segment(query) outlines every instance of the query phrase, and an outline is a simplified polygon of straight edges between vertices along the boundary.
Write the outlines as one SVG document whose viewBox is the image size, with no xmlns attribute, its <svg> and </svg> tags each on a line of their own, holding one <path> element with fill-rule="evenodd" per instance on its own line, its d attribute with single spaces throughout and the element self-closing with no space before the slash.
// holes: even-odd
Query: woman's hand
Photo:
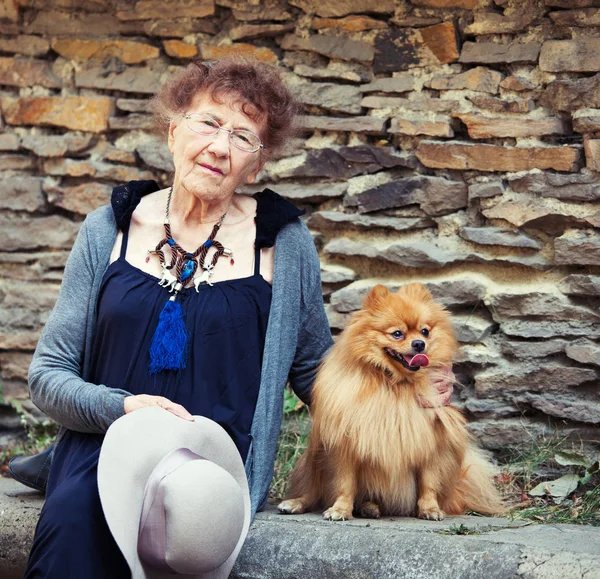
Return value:
<svg viewBox="0 0 600 579">
<path fill-rule="evenodd" d="M 182 406 L 171 401 L 165 397 L 142 394 L 143 395 L 134 395 L 126 397 L 124 403 L 124 410 L 126 414 L 142 408 L 153 406 L 158 406 L 166 410 L 183 419 L 194 422 L 193 416 Z"/>
<path fill-rule="evenodd" d="M 439 398 L 437 404 L 420 395 L 418 396 L 421 407 L 428 408 L 436 406 L 445 406 L 449 404 L 453 391 L 453 384 L 456 380 L 451 366 L 447 366 L 431 374 L 431 382 L 438 392 Z"/>
</svg>

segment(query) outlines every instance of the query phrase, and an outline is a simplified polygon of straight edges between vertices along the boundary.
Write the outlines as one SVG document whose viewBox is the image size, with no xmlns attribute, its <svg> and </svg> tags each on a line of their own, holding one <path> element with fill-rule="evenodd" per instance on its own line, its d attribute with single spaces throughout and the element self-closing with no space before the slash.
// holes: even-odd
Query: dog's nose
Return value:
<svg viewBox="0 0 600 579">
<path fill-rule="evenodd" d="M 414 340 L 411 345 L 414 352 L 421 353 L 425 350 L 426 346 L 425 342 L 421 340 Z"/>
</svg>

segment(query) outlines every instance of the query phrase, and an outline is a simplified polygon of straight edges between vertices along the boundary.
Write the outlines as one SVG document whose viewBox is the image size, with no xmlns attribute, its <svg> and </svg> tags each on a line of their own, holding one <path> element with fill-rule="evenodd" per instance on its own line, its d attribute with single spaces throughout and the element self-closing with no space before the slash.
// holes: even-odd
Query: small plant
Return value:
<svg viewBox="0 0 600 579">
<path fill-rule="evenodd" d="M 482 534 L 482 530 L 470 528 L 461 523 L 462 524 L 456 525 L 454 524 L 447 528 L 442 531 L 441 534 L 452 535 L 475 535 Z"/>
</svg>

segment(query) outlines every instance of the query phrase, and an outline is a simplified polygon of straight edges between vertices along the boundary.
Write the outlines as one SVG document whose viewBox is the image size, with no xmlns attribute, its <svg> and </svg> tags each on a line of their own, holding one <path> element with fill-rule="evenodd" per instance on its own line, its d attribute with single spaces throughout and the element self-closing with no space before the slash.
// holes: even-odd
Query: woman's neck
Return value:
<svg viewBox="0 0 600 579">
<path fill-rule="evenodd" d="M 214 198 L 202 199 L 195 195 L 183 190 L 174 189 L 171 200 L 169 210 L 169 218 L 176 221 L 185 227 L 194 227 L 204 224 L 215 224 L 224 214 L 235 212 L 234 194 L 221 198 Z"/>
</svg>

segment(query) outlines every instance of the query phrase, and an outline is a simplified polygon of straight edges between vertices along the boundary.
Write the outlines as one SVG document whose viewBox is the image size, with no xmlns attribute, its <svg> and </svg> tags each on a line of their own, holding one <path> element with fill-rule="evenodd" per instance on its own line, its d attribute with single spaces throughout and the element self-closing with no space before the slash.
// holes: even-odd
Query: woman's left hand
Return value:
<svg viewBox="0 0 600 579">
<path fill-rule="evenodd" d="M 420 405 L 424 408 L 430 408 L 440 406 L 445 406 L 449 404 L 453 391 L 453 384 L 456 380 L 451 366 L 447 366 L 431 374 L 431 383 L 436 389 L 439 396 L 437 403 L 420 395 L 418 395 Z"/>
</svg>

